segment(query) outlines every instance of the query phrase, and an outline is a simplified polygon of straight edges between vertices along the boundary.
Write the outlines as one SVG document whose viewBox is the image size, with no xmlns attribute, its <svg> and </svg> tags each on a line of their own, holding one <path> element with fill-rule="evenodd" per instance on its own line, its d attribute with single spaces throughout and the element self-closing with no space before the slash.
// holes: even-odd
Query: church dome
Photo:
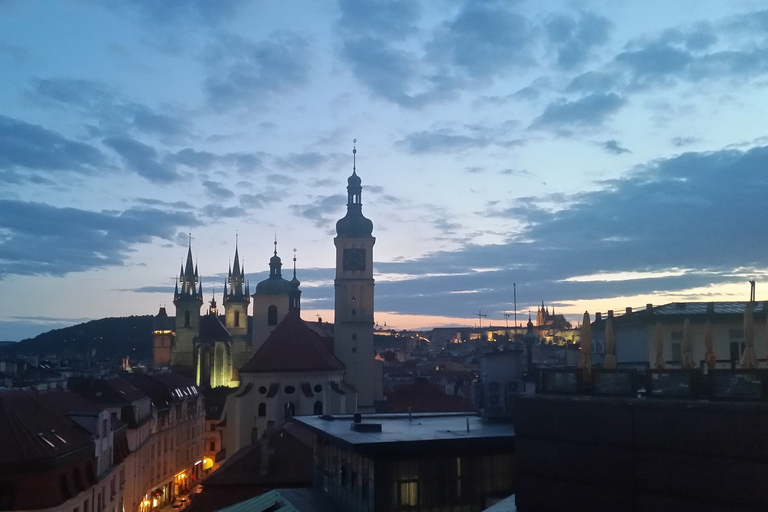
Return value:
<svg viewBox="0 0 768 512">
<path fill-rule="evenodd" d="M 353 170 L 353 174 L 348 178 L 348 187 L 351 189 L 360 189 L 362 188 L 361 179 Z"/>
<path fill-rule="evenodd" d="M 271 276 L 257 284 L 256 288 L 255 295 L 288 295 L 293 288 L 291 282 L 288 281 L 281 277 L 275 277 Z"/>
<path fill-rule="evenodd" d="M 270 258 L 270 274 L 268 278 L 257 284 L 255 294 L 253 295 L 288 295 L 292 289 L 291 283 L 282 277 L 281 269 L 282 265 L 281 259 L 277 253 L 277 241 L 274 241 L 275 246 L 274 255 Z"/>
<path fill-rule="evenodd" d="M 363 238 L 372 236 L 373 226 L 372 221 L 363 216 L 362 212 L 358 209 L 349 208 L 345 216 L 337 222 L 336 226 L 337 236 L 341 238 Z"/>
</svg>

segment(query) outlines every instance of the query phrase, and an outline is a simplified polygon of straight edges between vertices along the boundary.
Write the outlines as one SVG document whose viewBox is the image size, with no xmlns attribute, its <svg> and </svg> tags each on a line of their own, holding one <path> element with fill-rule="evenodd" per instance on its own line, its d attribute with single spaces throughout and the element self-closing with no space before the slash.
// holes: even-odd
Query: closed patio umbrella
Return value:
<svg viewBox="0 0 768 512">
<path fill-rule="evenodd" d="M 616 369 L 617 365 L 615 354 L 615 335 L 612 323 L 612 318 L 609 317 L 606 322 L 605 335 L 605 358 L 603 367 L 606 369 Z"/>
<path fill-rule="evenodd" d="M 585 381 L 589 381 L 591 376 L 591 356 L 590 352 L 591 348 L 591 323 L 589 313 L 585 311 L 583 318 L 580 335 L 580 356 L 578 366 Z"/>
<path fill-rule="evenodd" d="M 681 365 L 683 369 L 693 369 L 694 365 L 693 356 L 693 334 L 690 321 L 687 317 L 684 322 L 683 329 L 682 356 L 682 363 Z"/>
<path fill-rule="evenodd" d="M 745 347 L 741 358 L 740 365 L 742 369 L 752 369 L 757 368 L 757 358 L 754 349 L 754 323 L 752 313 L 752 307 L 750 303 L 745 305 L 743 326 Z"/>
<path fill-rule="evenodd" d="M 714 351 L 712 329 L 711 323 L 708 319 L 705 325 L 704 343 L 706 352 L 704 357 L 706 365 L 710 370 L 715 368 L 717 360 L 717 357 Z"/>
<path fill-rule="evenodd" d="M 663 329 L 661 323 L 657 322 L 656 327 L 655 325 L 653 336 L 654 358 L 654 366 L 657 370 L 661 370 L 665 369 L 664 346 L 664 342 Z"/>
</svg>

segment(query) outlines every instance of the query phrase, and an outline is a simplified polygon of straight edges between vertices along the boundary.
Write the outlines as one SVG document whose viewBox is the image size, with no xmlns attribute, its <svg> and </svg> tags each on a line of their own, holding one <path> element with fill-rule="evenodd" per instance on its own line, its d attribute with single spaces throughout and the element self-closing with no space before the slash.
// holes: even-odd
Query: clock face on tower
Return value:
<svg viewBox="0 0 768 512">
<path fill-rule="evenodd" d="M 365 249 L 359 248 L 348 248 L 343 250 L 343 271 L 360 271 L 365 270 L 366 264 L 366 256 Z"/>
</svg>

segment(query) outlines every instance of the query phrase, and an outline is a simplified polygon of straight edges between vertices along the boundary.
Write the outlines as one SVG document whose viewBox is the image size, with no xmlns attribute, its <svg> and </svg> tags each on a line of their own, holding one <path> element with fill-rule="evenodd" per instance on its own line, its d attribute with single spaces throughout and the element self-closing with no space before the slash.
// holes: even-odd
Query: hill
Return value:
<svg viewBox="0 0 768 512">
<path fill-rule="evenodd" d="M 45 355 L 54 354 L 60 357 L 92 354 L 98 359 L 112 359 L 129 355 L 132 360 L 150 359 L 152 355 L 152 341 L 153 315 L 99 319 L 60 329 L 56 329 L 2 348 L 4 352 L 16 355 Z"/>
</svg>

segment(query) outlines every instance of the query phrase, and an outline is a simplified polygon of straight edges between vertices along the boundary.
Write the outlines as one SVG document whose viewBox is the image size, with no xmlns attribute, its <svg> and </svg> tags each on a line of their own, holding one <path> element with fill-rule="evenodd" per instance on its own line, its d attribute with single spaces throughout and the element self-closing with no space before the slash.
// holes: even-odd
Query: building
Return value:
<svg viewBox="0 0 768 512">
<path fill-rule="evenodd" d="M 165 307 L 160 307 L 158 313 L 153 320 L 153 331 L 152 335 L 153 343 L 153 364 L 154 368 L 166 368 L 170 366 L 171 362 L 171 351 L 175 341 L 174 322 L 167 314 Z"/>
<path fill-rule="evenodd" d="M 151 375 L 135 373 L 101 379 L 70 379 L 70 388 L 105 412 L 111 420 L 125 427 L 125 442 L 116 444 L 116 452 L 125 457 L 121 472 L 121 483 L 124 487 L 124 496 L 121 500 L 121 509 L 130 512 L 148 512 L 170 504 L 178 496 L 185 493 L 197 484 L 203 474 L 204 420 L 203 400 L 198 389 L 191 380 L 175 374 L 165 373 Z"/>
<path fill-rule="evenodd" d="M 596 313 L 592 326 L 593 339 L 598 346 L 603 346 L 606 320 L 611 318 L 616 338 L 616 358 L 619 363 L 649 363 L 654 360 L 653 343 L 654 332 L 658 324 L 661 328 L 664 345 L 664 358 L 670 366 L 680 365 L 682 358 L 682 345 L 685 321 L 689 320 L 693 343 L 693 360 L 697 365 L 704 360 L 705 350 L 703 339 L 709 323 L 719 367 L 730 367 L 738 363 L 744 347 L 744 311 L 747 304 L 751 306 L 754 323 L 754 349 L 759 360 L 764 361 L 766 356 L 766 318 L 768 314 L 768 301 L 745 302 L 685 302 L 654 306 L 650 303 L 644 308 L 636 310 L 628 307 L 623 315 L 616 315 L 610 310 L 605 318 L 601 313 Z"/>
<path fill-rule="evenodd" d="M 0 510 L 79 511 L 85 512 L 122 511 L 123 501 L 123 467 L 125 452 L 121 440 L 122 426 L 114 422 L 108 412 L 85 400 L 76 393 L 59 389 L 41 391 L 14 389 L 0 391 L 0 437 L 2 441 L 0 452 Z"/>
<path fill-rule="evenodd" d="M 150 424 L 150 434 L 138 451 L 136 459 L 136 475 L 139 480 L 132 492 L 141 498 L 138 509 L 143 512 L 170 504 L 174 498 L 187 492 L 198 483 L 202 474 L 202 468 L 205 415 L 202 396 L 193 382 L 180 375 L 169 373 L 151 375 L 134 373 L 125 375 L 125 380 L 150 399 L 153 413 L 153 420 Z"/>
<path fill-rule="evenodd" d="M 344 382 L 345 367 L 336 357 L 320 336 L 301 319 L 297 310 L 289 312 L 261 346 L 249 362 L 240 369 L 241 384 L 236 392 L 228 396 L 222 417 L 225 423 L 223 441 L 226 457 L 231 455 L 279 427 L 289 418 L 295 415 L 320 415 L 325 413 L 352 412 L 356 410 L 356 392 Z"/>
<path fill-rule="evenodd" d="M 253 303 L 253 327 L 251 351 L 251 355 L 256 353 L 272 332 L 291 310 L 299 311 L 300 307 L 299 301 L 300 293 L 299 287 L 300 283 L 296 277 L 295 260 L 294 256 L 294 276 L 290 282 L 282 277 L 282 262 L 277 252 L 277 241 L 274 241 L 274 252 L 269 262 L 270 273 L 268 278 L 257 284 L 255 292 L 252 297 Z"/>
<path fill-rule="evenodd" d="M 514 464 L 514 428 L 507 424 L 487 424 L 474 414 L 449 413 L 419 415 L 397 414 L 361 416 L 309 417 L 292 418 L 292 422 L 311 431 L 314 436 L 314 476 L 312 489 L 279 490 L 280 495 L 299 510 L 346 511 L 374 512 L 405 509 L 415 511 L 480 511 L 513 493 L 515 489 Z M 307 503 L 312 503 L 316 508 L 309 509 Z"/>
<path fill-rule="evenodd" d="M 347 214 L 336 223 L 337 236 L 334 240 L 336 252 L 334 347 L 334 354 L 346 367 L 345 380 L 357 389 L 359 411 L 374 411 L 377 402 L 383 401 L 382 366 L 374 357 L 374 303 L 373 248 L 376 239 L 372 236 L 373 223 L 362 214 L 362 181 L 356 173 L 356 163 L 353 163 L 353 173 L 348 179 L 347 191 L 348 195 Z M 353 157 L 357 154 L 354 148 Z"/>
<path fill-rule="evenodd" d="M 202 285 L 199 281 L 197 266 L 193 264 L 191 244 L 191 238 L 185 265 L 182 265 L 174 294 L 173 303 L 176 308 L 175 323 L 175 342 L 171 351 L 171 365 L 177 369 L 191 374 L 194 367 L 194 339 L 199 332 L 200 322 L 200 308 L 203 303 Z"/>
</svg>

